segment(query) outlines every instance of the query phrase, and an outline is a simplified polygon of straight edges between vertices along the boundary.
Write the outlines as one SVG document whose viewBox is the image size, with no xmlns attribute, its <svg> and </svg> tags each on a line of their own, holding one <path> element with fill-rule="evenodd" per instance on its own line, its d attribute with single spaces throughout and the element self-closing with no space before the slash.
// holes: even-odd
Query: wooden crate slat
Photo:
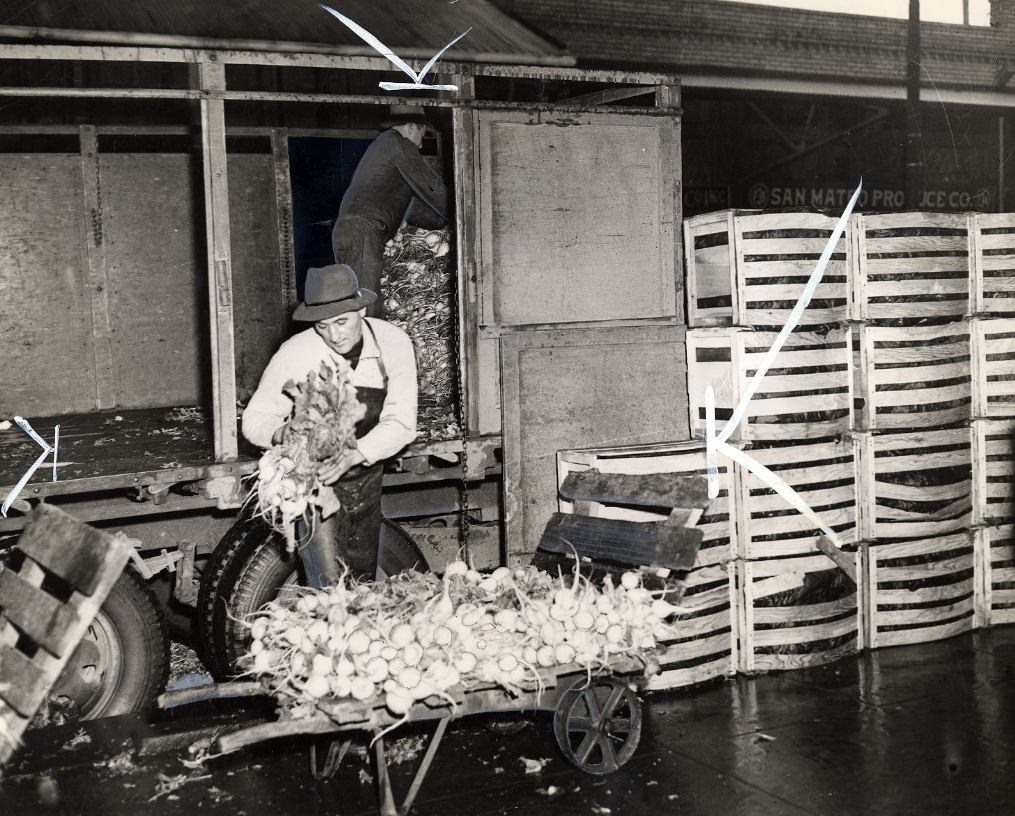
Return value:
<svg viewBox="0 0 1015 816">
<path fill-rule="evenodd" d="M 974 218 L 973 242 L 975 247 L 973 259 L 975 313 L 987 315 L 1015 314 L 1015 218 L 1010 213 L 1000 214 L 977 214 Z"/>
<path fill-rule="evenodd" d="M 830 602 L 789 607 L 756 607 L 754 611 L 754 620 L 756 624 L 777 624 L 789 622 L 801 623 L 835 616 L 841 613 L 856 609 L 855 596 L 851 595 Z"/>
<path fill-rule="evenodd" d="M 870 375 L 875 385 L 891 385 L 903 382 L 919 383 L 928 381 L 965 378 L 970 380 L 968 354 L 964 360 L 944 363 L 923 365 L 904 365 L 880 362 Z M 927 354 L 932 348 L 926 348 L 920 354 L 926 358 Z"/>
<path fill-rule="evenodd" d="M 54 674 L 38 661 L 32 659 L 13 646 L 0 646 L 0 699 L 27 721 L 31 718 L 55 679 Z"/>
<path fill-rule="evenodd" d="M 776 646 L 809 643 L 821 640 L 826 640 L 850 634 L 855 634 L 857 630 L 857 621 L 855 616 L 819 624 L 802 625 L 784 629 L 756 629 L 754 635 L 754 643 L 756 647 Z M 796 607 L 782 607 L 782 611 L 796 609 Z M 855 597 L 852 604 L 852 610 L 856 610 Z"/>
<path fill-rule="evenodd" d="M 916 320 L 931 317 L 945 317 L 957 319 L 962 317 L 966 312 L 966 300 L 961 301 L 928 301 L 908 303 L 886 302 L 873 302 L 868 304 L 868 318 L 878 320 L 895 320 L 904 317 Z"/>
<path fill-rule="evenodd" d="M 875 282 L 879 276 L 884 276 L 883 288 L 879 295 L 932 295 L 939 284 L 956 279 L 943 276 L 949 273 L 959 273 L 967 271 L 967 260 L 965 254 L 954 257 L 934 257 L 866 258 L 867 274 L 875 279 L 868 280 L 868 284 Z M 925 286 L 921 291 L 915 284 L 919 281 L 918 275 L 922 276 Z M 870 253 L 870 238 L 866 244 Z M 968 292 L 968 282 L 964 291 Z"/>
<path fill-rule="evenodd" d="M 71 645 L 74 633 L 74 624 L 77 619 L 75 608 L 59 601 L 54 597 L 29 583 L 12 569 L 5 569 L 0 572 L 0 606 L 9 621 L 38 645 L 55 657 L 62 657 Z"/>
<path fill-rule="evenodd" d="M 753 282 L 757 279 L 784 277 L 796 277 L 802 280 L 792 284 L 772 284 L 777 286 L 782 285 L 795 288 L 797 299 L 802 291 L 803 285 L 814 271 L 815 259 L 809 258 L 791 258 L 775 260 L 751 260 L 749 267 L 749 273 L 747 277 L 747 285 L 751 287 L 762 285 Z M 841 296 L 840 283 L 829 279 L 842 278 L 849 274 L 849 265 L 843 260 L 830 259 L 816 291 L 825 291 L 827 296 Z"/>
<path fill-rule="evenodd" d="M 699 476 L 675 476 L 671 474 L 643 474 L 639 475 L 603 473 L 594 469 L 569 474 L 560 487 L 560 495 L 572 501 L 576 500 L 658 507 L 703 508 L 708 502 L 707 478 Z"/>
<path fill-rule="evenodd" d="M 950 585 L 896 590 L 888 589 L 879 589 L 878 594 L 878 601 L 885 605 L 906 605 L 921 602 L 945 601 L 974 591 L 974 579 L 970 578 Z"/>
<path fill-rule="evenodd" d="M 916 624 L 936 624 L 971 612 L 973 608 L 973 600 L 971 596 L 955 602 L 933 607 L 877 611 L 879 626 L 906 626 Z M 919 598 L 913 602 L 919 602 L 923 598 Z M 941 600 L 937 598 L 932 600 Z"/>
<path fill-rule="evenodd" d="M 703 534 L 694 528 L 677 527 L 659 523 L 628 522 L 610 519 L 595 518 L 555 512 L 548 523 L 540 542 L 540 549 L 565 555 L 572 552 L 572 546 L 582 555 L 635 565 L 656 565 L 685 570 L 693 566 Z"/>
<path fill-rule="evenodd" d="M 853 655 L 857 652 L 858 646 L 849 643 L 830 650 L 821 650 L 804 654 L 772 654 L 760 653 L 755 656 L 753 668 L 757 671 L 786 671 L 803 668 L 809 668 L 835 662 Z"/>
<path fill-rule="evenodd" d="M 937 640 L 946 639 L 973 630 L 973 618 L 971 610 L 967 617 L 960 620 L 938 625 L 922 626 L 910 629 L 903 629 L 883 631 L 878 634 L 877 648 L 881 648 L 930 642 Z"/>
<path fill-rule="evenodd" d="M 66 525 L 66 515 L 42 503 L 38 508 L 31 524 L 27 527 L 18 542 L 18 548 L 35 561 L 64 580 L 82 594 L 87 596 L 93 594 L 101 580 L 101 573 L 95 570 L 96 563 L 100 563 L 110 548 L 111 537 L 94 528 L 83 526 L 79 529 Z M 74 538 L 79 533 L 81 538 Z"/>
</svg>

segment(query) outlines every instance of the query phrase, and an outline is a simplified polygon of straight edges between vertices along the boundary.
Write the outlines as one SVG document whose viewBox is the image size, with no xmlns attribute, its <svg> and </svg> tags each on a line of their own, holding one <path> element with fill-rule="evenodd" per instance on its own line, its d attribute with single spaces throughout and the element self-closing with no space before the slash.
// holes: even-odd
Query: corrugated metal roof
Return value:
<svg viewBox="0 0 1015 816">
<path fill-rule="evenodd" d="M 167 45 L 167 38 L 198 47 L 269 48 L 273 46 L 303 44 L 349 53 L 376 53 L 339 21 L 321 9 L 314 0 L 33 0 L 0 0 L 0 37 L 42 41 L 107 42 L 127 36 L 133 44 Z M 336 0 L 328 4 L 371 32 L 385 44 L 403 56 L 430 55 L 471 26 L 469 34 L 445 55 L 452 60 L 512 58 L 533 63 L 573 64 L 564 51 L 497 8 L 488 0 Z"/>
<path fill-rule="evenodd" d="M 503 10 L 564 45 L 581 64 L 622 66 L 675 71 L 690 79 L 696 73 L 793 76 L 804 79 L 845 78 L 860 82 L 901 82 L 904 78 L 907 22 L 902 20 L 817 12 L 707 0 L 494 0 Z M 922 28 L 924 81 L 940 86 L 989 88 L 1003 63 L 1015 51 L 1015 15 L 1008 11 L 996 28 L 923 23 Z M 997 2 L 992 9 L 999 16 L 1005 7 Z"/>
</svg>

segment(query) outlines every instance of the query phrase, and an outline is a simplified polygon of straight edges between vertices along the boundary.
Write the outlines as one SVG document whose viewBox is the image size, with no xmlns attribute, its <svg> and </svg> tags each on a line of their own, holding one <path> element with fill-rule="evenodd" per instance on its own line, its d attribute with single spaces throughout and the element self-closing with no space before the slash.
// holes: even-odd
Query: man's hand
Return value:
<svg viewBox="0 0 1015 816">
<path fill-rule="evenodd" d="M 318 475 L 322 483 L 326 485 L 331 485 L 339 479 L 353 467 L 364 462 L 365 458 L 358 449 L 352 449 L 343 452 L 324 461 L 318 468 Z"/>
</svg>

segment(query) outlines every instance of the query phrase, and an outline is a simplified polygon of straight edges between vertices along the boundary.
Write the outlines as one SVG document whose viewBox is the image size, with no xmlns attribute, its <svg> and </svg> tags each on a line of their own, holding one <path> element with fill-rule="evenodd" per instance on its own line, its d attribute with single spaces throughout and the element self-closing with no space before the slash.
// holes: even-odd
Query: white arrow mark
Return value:
<svg viewBox="0 0 1015 816">
<path fill-rule="evenodd" d="M 413 89 L 455 91 L 459 88 L 455 85 L 435 85 L 423 84 L 423 78 L 446 51 L 470 32 L 471 27 L 440 49 L 418 73 L 412 70 L 410 66 L 390 49 L 378 40 L 375 36 L 352 20 L 326 5 L 319 6 L 338 19 L 355 33 L 369 45 L 412 79 L 414 83 L 400 83 L 382 82 L 378 85 L 387 90 L 396 90 Z"/>
<path fill-rule="evenodd" d="M 59 424 L 54 429 L 54 443 L 51 447 L 30 425 L 27 421 L 19 416 L 15 416 L 15 421 L 34 441 L 42 447 L 43 452 L 15 486 L 0 507 L 0 512 L 5 518 L 11 505 L 37 469 L 49 455 L 53 454 L 53 472 L 52 481 L 57 481 L 57 454 L 59 438 Z"/>
</svg>

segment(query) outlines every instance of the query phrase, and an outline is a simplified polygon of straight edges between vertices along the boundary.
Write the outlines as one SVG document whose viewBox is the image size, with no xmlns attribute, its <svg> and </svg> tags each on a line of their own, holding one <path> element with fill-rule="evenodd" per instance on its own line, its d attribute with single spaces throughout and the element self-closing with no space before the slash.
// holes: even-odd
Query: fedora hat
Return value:
<svg viewBox="0 0 1015 816">
<path fill-rule="evenodd" d="M 298 304 L 293 313 L 293 320 L 305 322 L 314 322 L 352 311 L 356 311 L 374 302 L 377 298 L 377 294 L 367 289 L 360 288 L 357 277 L 353 269 L 345 264 L 334 264 L 319 268 L 309 268 L 304 288 L 304 300 Z"/>
<path fill-rule="evenodd" d="M 396 105 L 389 106 L 389 113 L 387 118 L 382 121 L 381 125 L 381 129 L 387 129 L 400 124 L 413 123 L 423 125 L 427 125 L 427 120 L 422 106 L 406 105 Z"/>
</svg>

